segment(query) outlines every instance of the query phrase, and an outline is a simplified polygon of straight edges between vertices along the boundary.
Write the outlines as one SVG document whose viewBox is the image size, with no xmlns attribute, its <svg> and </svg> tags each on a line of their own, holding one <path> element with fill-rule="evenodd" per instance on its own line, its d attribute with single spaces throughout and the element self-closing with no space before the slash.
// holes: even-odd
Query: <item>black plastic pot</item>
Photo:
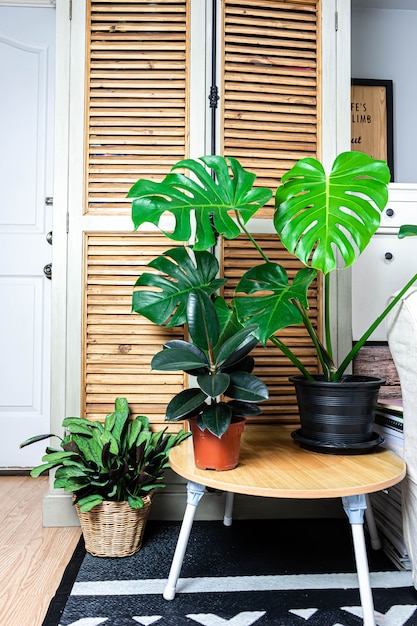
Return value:
<svg viewBox="0 0 417 626">
<path fill-rule="evenodd" d="M 317 375 L 313 381 L 308 380 L 302 376 L 293 376 L 289 379 L 295 387 L 299 411 L 301 428 L 292 434 L 293 438 L 305 449 L 333 454 L 359 454 L 369 452 L 382 443 L 384 439 L 378 434 L 373 431 L 378 392 L 385 380 L 377 377 L 350 375 L 345 376 L 342 382 L 325 382 L 323 376 Z"/>
</svg>

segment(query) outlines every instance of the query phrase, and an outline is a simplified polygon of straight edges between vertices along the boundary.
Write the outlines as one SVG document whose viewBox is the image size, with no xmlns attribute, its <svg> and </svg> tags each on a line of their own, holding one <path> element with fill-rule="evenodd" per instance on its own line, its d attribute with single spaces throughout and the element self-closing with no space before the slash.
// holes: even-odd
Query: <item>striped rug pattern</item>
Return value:
<svg viewBox="0 0 417 626">
<path fill-rule="evenodd" d="M 184 626 L 359 626 L 363 624 L 349 525 L 343 518 L 336 520 L 236 520 L 231 527 L 224 527 L 221 522 L 195 522 L 190 539 L 175 600 L 165 601 L 162 596 L 179 530 L 179 522 L 148 521 L 143 549 L 135 555 L 119 559 L 106 559 L 85 555 L 64 607 L 57 618 L 50 616 L 43 626 L 132 626 L 137 625 Z M 417 626 L 417 593 L 412 585 L 410 572 L 396 570 L 384 553 L 368 549 L 377 625 L 386 626 Z"/>
</svg>

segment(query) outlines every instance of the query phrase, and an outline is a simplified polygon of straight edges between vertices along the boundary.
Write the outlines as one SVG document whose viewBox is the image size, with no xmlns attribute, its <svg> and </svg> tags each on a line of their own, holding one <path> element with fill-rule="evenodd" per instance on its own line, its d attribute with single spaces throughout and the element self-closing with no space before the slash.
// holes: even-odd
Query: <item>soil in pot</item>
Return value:
<svg viewBox="0 0 417 626">
<path fill-rule="evenodd" d="M 295 386 L 300 417 L 301 428 L 292 435 L 303 447 L 311 450 L 336 454 L 359 454 L 371 451 L 383 442 L 382 438 L 373 431 L 376 405 L 380 387 L 385 381 L 381 378 L 366 376 L 347 375 L 342 382 L 325 382 L 322 376 L 316 376 L 314 381 L 307 380 L 302 376 L 294 376 L 289 379 Z"/>
<path fill-rule="evenodd" d="M 208 469 L 222 471 L 232 469 L 238 465 L 239 460 L 241 436 L 243 432 L 245 424 L 245 417 L 235 417 L 232 421 L 228 429 L 220 438 L 214 435 L 206 428 L 203 432 L 198 426 L 195 419 L 189 420 L 192 435 L 194 452 L 194 459 L 196 467 L 200 469 Z"/>
</svg>

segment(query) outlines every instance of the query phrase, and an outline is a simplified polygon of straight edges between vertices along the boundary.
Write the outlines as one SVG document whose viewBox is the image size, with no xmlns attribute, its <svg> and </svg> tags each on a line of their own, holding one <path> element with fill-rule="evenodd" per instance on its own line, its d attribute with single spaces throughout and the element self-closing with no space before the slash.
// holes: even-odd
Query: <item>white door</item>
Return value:
<svg viewBox="0 0 417 626">
<path fill-rule="evenodd" d="M 20 450 L 19 443 L 29 436 L 50 431 L 50 360 L 51 280 L 47 278 L 43 270 L 44 266 L 51 262 L 52 250 L 46 236 L 52 229 L 52 160 L 54 107 L 53 100 L 55 53 L 55 12 L 54 8 L 0 6 L 0 83 L 2 87 L 0 102 L 0 186 L 1 190 L 0 213 L 0 468 L 27 468 L 39 463 L 44 443 Z"/>
</svg>

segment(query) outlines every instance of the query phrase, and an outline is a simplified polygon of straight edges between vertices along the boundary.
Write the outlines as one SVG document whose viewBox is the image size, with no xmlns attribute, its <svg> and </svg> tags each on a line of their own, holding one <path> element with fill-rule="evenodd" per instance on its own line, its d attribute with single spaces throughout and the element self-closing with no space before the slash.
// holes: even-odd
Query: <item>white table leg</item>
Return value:
<svg viewBox="0 0 417 626">
<path fill-rule="evenodd" d="M 343 497 L 343 507 L 349 519 L 351 526 L 355 556 L 359 585 L 360 596 L 363 613 L 363 622 L 364 626 L 376 626 L 372 593 L 370 583 L 368 562 L 363 528 L 364 514 L 366 507 L 366 499 L 364 494 L 359 495 Z"/>
<path fill-rule="evenodd" d="M 175 596 L 177 584 L 194 519 L 196 509 L 205 491 L 205 486 L 189 481 L 187 484 L 187 504 L 176 547 L 168 579 L 163 595 L 164 599 L 169 600 L 173 600 Z"/>
<path fill-rule="evenodd" d="M 376 525 L 372 507 L 370 500 L 369 495 L 365 495 L 367 507 L 365 511 L 365 516 L 371 541 L 371 545 L 373 549 L 378 550 L 382 548 L 381 543 Z"/>
<path fill-rule="evenodd" d="M 231 526 L 232 524 L 233 505 L 234 501 L 234 493 L 232 492 L 226 492 L 226 497 L 225 510 L 224 515 L 223 522 L 225 526 Z"/>
</svg>

